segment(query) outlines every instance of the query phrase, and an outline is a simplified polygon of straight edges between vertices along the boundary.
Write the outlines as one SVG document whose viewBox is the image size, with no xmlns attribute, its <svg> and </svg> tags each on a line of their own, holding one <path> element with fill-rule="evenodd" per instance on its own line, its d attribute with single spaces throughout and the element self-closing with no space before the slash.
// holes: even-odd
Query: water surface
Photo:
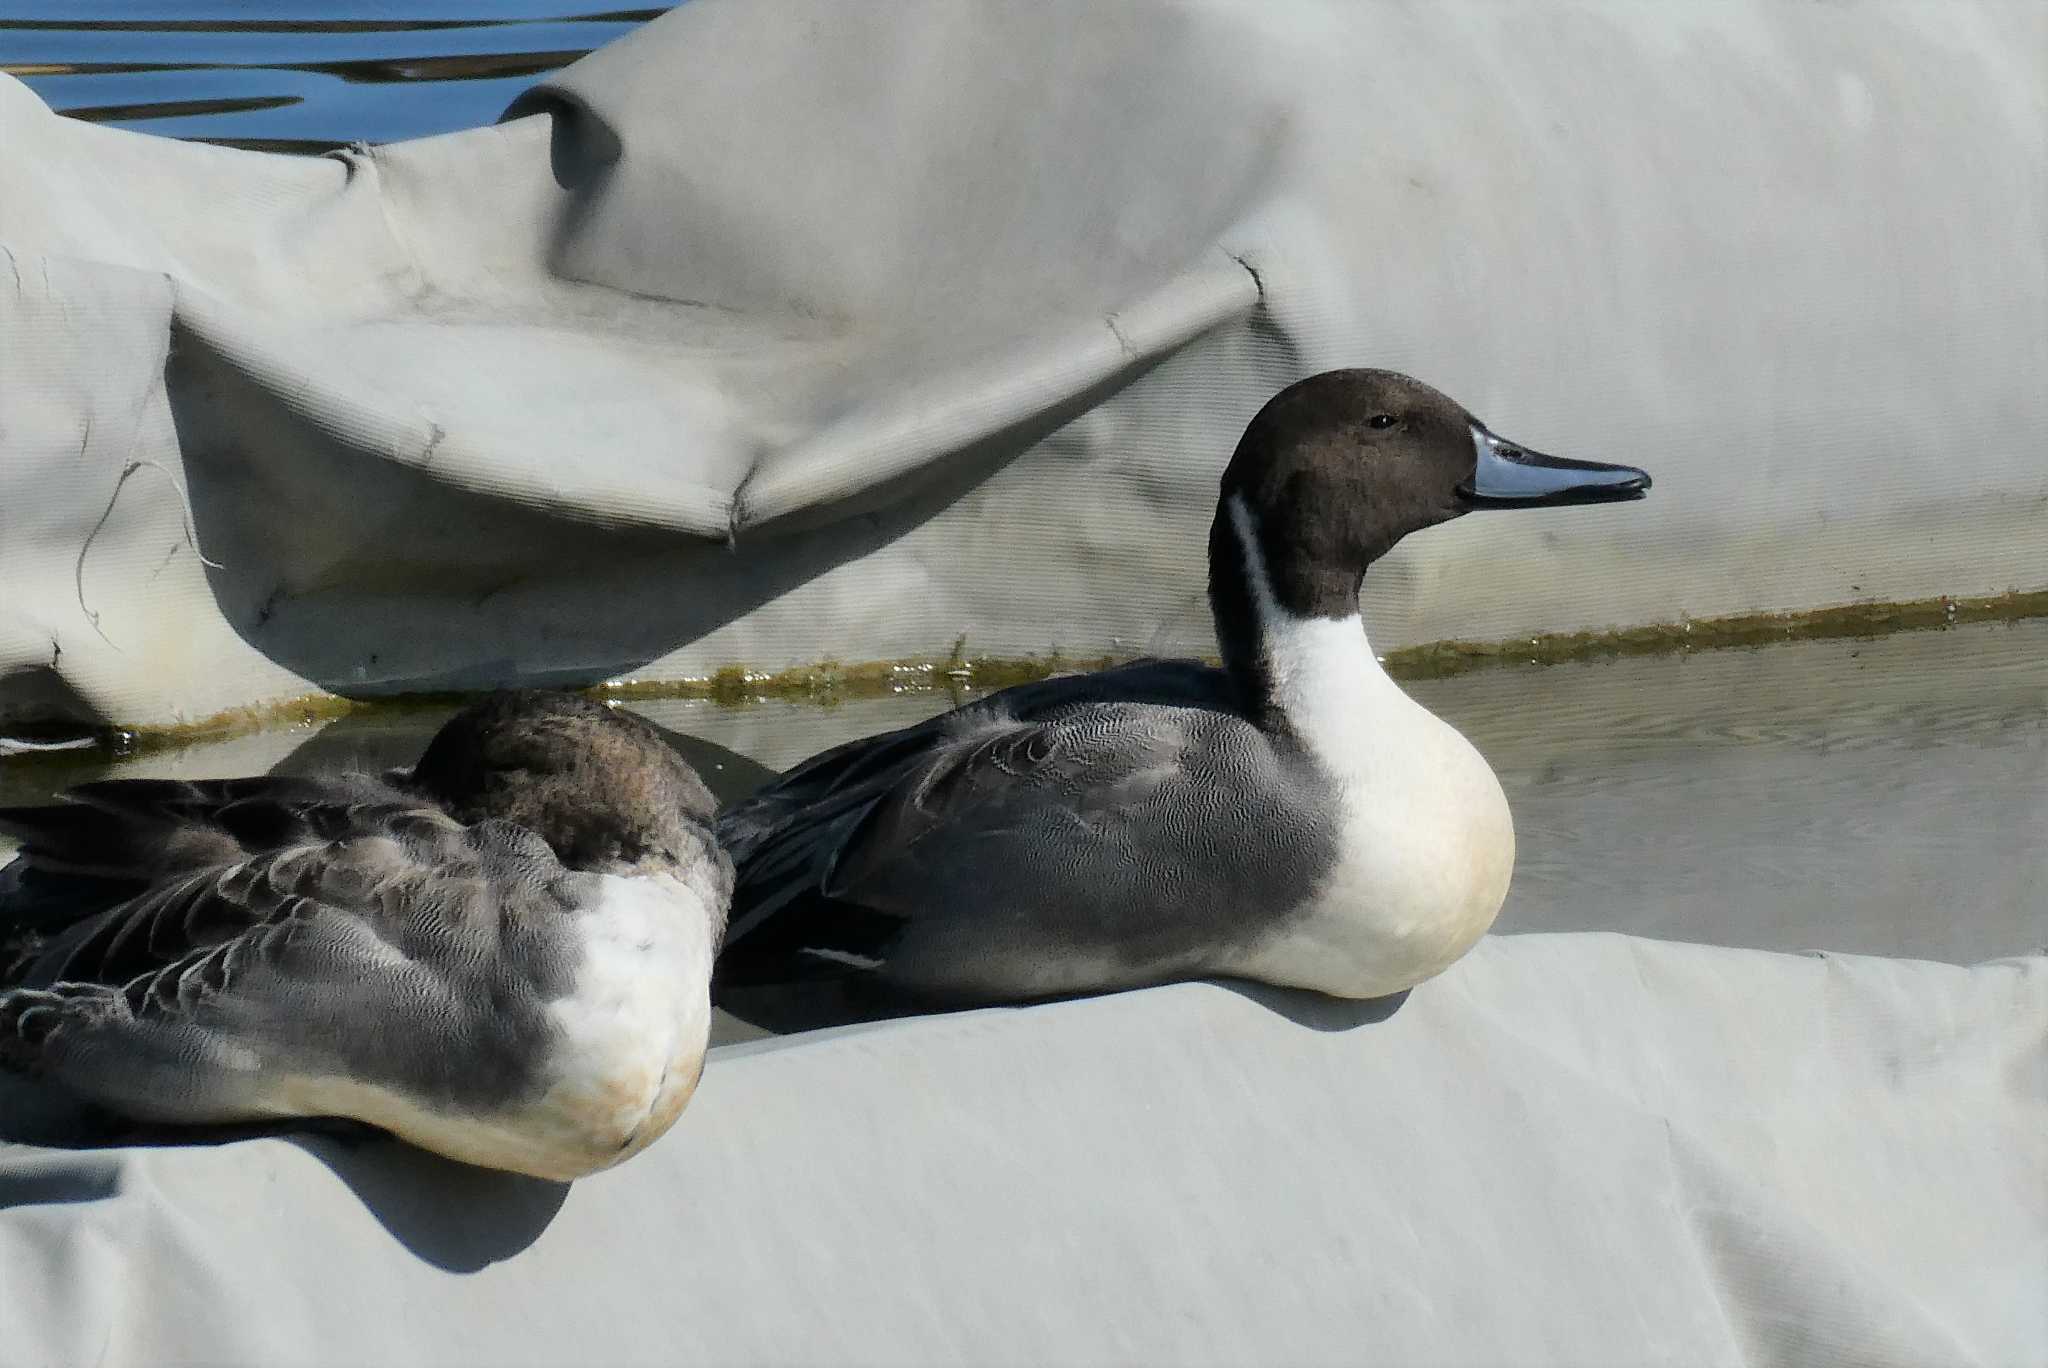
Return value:
<svg viewBox="0 0 2048 1368">
<path fill-rule="evenodd" d="M 1405 687 L 1471 737 L 1500 775 L 1516 817 L 1519 861 L 1499 931 L 1612 930 L 1663 938 L 1793 951 L 1820 949 L 1968 962 L 2048 947 L 2048 619 L 1891 636 L 1536 667 L 1500 667 Z M 0 803 L 39 801 L 66 783 L 119 774 L 201 777 L 279 770 L 303 772 L 409 764 L 445 710 L 393 709 L 110 762 L 96 757 L 48 756 L 0 760 Z M 916 721 L 953 705 L 954 695 L 930 691 L 824 705 L 772 701 L 730 708 L 695 699 L 633 704 L 672 733 L 722 799 L 740 796 L 777 771 L 838 742 Z"/>
</svg>

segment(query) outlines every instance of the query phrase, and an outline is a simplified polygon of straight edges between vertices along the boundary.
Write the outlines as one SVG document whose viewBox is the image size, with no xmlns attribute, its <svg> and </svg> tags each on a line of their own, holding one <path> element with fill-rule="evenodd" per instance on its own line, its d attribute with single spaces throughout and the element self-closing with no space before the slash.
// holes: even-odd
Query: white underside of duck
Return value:
<svg viewBox="0 0 2048 1368">
<path fill-rule="evenodd" d="M 276 1079 L 251 1100 L 252 1114 L 271 1117 L 342 1115 L 374 1124 L 424 1148 L 474 1164 L 568 1182 L 623 1161 L 642 1151 L 675 1124 L 701 1077 L 711 1022 L 707 985 L 713 954 L 702 896 L 681 879 L 658 874 L 631 877 L 604 875 L 599 900 L 575 919 L 582 955 L 573 991 L 547 1007 L 556 1033 L 545 1071 L 550 1083 L 538 1095 L 499 1111 L 476 1113 L 353 1078 L 295 1076 Z"/>
<path fill-rule="evenodd" d="M 1439 973 L 1463 955 L 1491 926 L 1504 900 L 1514 864 L 1514 832 L 1505 795 L 1485 759 L 1457 730 L 1412 700 L 1388 676 L 1371 648 L 1360 616 L 1306 619 L 1287 612 L 1275 599 L 1249 509 L 1233 497 L 1229 512 L 1244 555 L 1275 701 L 1300 740 L 1335 785 L 1339 827 L 1338 859 L 1302 909 L 1240 959 L 1235 973 L 1354 999 L 1400 992 Z"/>
</svg>

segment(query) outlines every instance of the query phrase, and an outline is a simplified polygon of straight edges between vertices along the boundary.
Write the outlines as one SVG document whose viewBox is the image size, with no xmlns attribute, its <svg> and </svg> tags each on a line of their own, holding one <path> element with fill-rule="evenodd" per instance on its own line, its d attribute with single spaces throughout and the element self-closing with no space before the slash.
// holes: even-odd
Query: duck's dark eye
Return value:
<svg viewBox="0 0 2048 1368">
<path fill-rule="evenodd" d="M 1372 429 L 1385 429 L 1394 426 L 1397 420 L 1394 416 L 1387 414 L 1377 414 L 1370 418 L 1368 424 Z"/>
</svg>

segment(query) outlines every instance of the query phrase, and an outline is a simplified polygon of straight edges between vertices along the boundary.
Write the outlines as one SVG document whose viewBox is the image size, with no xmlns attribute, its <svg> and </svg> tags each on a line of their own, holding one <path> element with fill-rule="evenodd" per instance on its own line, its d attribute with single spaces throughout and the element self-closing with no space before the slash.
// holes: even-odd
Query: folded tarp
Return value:
<svg viewBox="0 0 2048 1368">
<path fill-rule="evenodd" d="M 990 1011 L 720 1048 L 678 1129 L 635 1161 L 567 1188 L 467 1169 L 395 1145 L 266 1140 L 213 1149 L 76 1152 L 0 1146 L 0 1359 L 8 1363 L 491 1364 L 1210 1364 L 2021 1365 L 2048 1358 L 2048 959 L 1977 965 L 1689 947 L 1608 934 L 1493 938 L 1390 1011 L 1273 991 L 1194 984 L 1040 1007 Z"/>
<path fill-rule="evenodd" d="M 1645 505 L 1467 520 L 1404 546 L 1367 586 L 1380 644 L 1672 621 L 1685 616 L 2041 587 L 2048 413 L 2048 93 L 2048 10 L 2029 0 L 1503 4 L 1493 0 L 1140 0 L 1126 4 L 695 0 L 543 83 L 494 127 L 310 160 L 175 143 L 56 118 L 16 81 L 0 83 L 0 721 L 54 713 L 158 724 L 325 689 L 352 692 L 926 656 L 1198 649 L 1206 644 L 1199 561 L 1217 473 L 1247 416 L 1281 383 L 1335 364 L 1393 365 L 1427 377 L 1520 441 L 1655 470 L 1658 491 Z"/>
<path fill-rule="evenodd" d="M 1656 470 L 1647 503 L 1465 521 L 1405 545 L 1367 586 L 1381 645 L 2040 586 L 2048 390 L 2048 138 L 2048 12 L 2031 3 L 1255 3 L 696 0 L 545 84 L 496 128 L 307 161 L 178 144 L 63 121 L 0 76 L 0 716 L 57 713 L 159 723 L 295 695 L 928 655 L 1201 648 L 1201 529 L 1237 428 L 1279 384 L 1333 364 L 1391 364 L 1430 378 L 1521 441 Z M 2048 1353 L 2048 964 L 1802 957 L 1575 934 L 1497 938 L 1391 1011 L 1209 984 L 721 1048 L 679 1129 L 637 1161 L 566 1190 L 438 1163 L 401 1147 L 267 1141 L 210 1150 L 0 1149 L 0 1362 L 932 1362 L 2039 1363 Z M 0 1130 L 50 1141 L 48 1098 L 7 1085 Z"/>
</svg>

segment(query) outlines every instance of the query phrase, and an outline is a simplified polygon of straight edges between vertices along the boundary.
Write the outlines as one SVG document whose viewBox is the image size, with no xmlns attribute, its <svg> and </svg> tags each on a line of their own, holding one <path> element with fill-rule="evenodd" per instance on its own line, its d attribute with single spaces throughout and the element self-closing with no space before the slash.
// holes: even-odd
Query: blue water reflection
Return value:
<svg viewBox="0 0 2048 1368">
<path fill-rule="evenodd" d="M 121 0 L 87 5 L 75 0 L 0 0 L 0 70 L 19 77 L 53 108 L 69 115 L 138 131 L 253 148 L 315 152 L 358 140 L 381 142 L 488 124 L 536 78 L 633 29 L 668 7 L 588 0 Z"/>
</svg>

